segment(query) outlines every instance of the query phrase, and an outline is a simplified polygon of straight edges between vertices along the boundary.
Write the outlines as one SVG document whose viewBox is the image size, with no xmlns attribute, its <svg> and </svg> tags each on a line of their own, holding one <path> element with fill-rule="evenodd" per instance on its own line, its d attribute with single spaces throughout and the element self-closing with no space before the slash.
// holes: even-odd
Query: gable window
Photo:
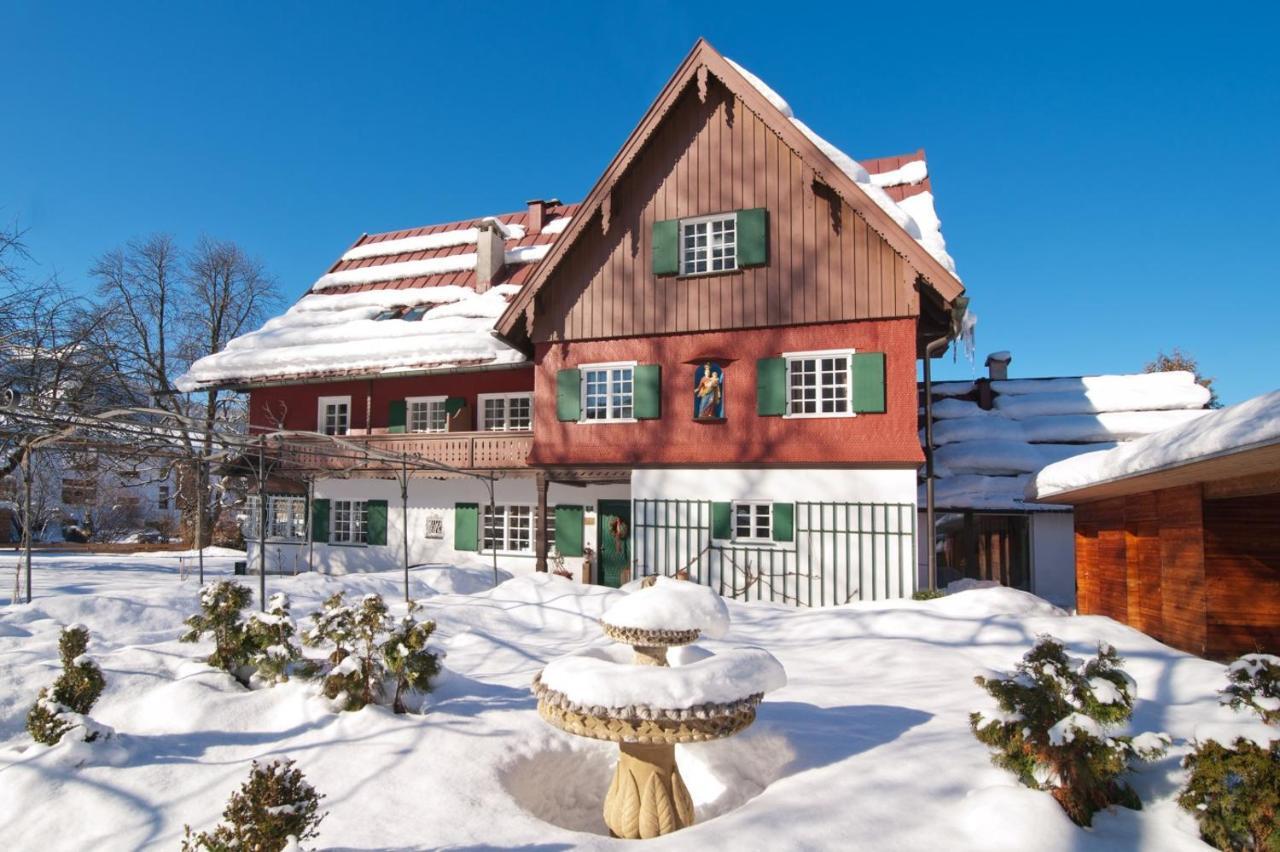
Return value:
<svg viewBox="0 0 1280 852">
<path fill-rule="evenodd" d="M 348 433 L 350 425 L 350 415 L 351 399 L 348 395 L 340 397 L 320 397 L 318 404 L 318 421 L 319 431 L 326 435 L 344 435 Z"/>
<path fill-rule="evenodd" d="M 478 402 L 481 414 L 481 430 L 486 431 L 528 431 L 531 427 L 532 395 L 528 393 L 516 394 L 478 394 Z"/>
<path fill-rule="evenodd" d="M 737 213 L 680 220 L 680 232 L 681 258 L 680 271 L 682 275 L 693 275 L 715 272 L 737 270 Z"/>
<path fill-rule="evenodd" d="M 368 510 L 366 501 L 334 500 L 332 504 L 332 521 L 329 538 L 332 543 L 363 544 L 368 543 Z"/>
<path fill-rule="evenodd" d="M 521 553 L 531 553 L 533 549 L 534 507 L 526 505 L 500 505 L 492 507 L 486 505 L 481 508 L 483 534 L 482 549 L 486 551 Z"/>
<path fill-rule="evenodd" d="M 426 397 L 408 398 L 406 401 L 408 409 L 408 431 L 420 433 L 441 432 L 446 431 L 447 423 L 446 396 Z"/>
<path fill-rule="evenodd" d="M 588 365 L 581 368 L 582 386 L 582 416 L 584 421 L 625 421 L 634 419 L 634 363 Z"/>
<path fill-rule="evenodd" d="M 790 354 L 786 356 L 787 368 L 787 417 L 817 417 L 852 416 L 851 396 L 851 362 L 853 353 L 850 349 L 833 351 Z"/>
<path fill-rule="evenodd" d="M 733 514 L 734 520 L 733 539 L 739 541 L 772 541 L 772 502 L 739 501 L 733 504 Z"/>
</svg>

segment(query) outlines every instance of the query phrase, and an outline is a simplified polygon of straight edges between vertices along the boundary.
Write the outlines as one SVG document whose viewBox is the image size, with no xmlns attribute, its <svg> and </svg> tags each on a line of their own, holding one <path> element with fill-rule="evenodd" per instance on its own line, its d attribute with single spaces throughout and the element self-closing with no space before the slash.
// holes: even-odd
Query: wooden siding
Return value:
<svg viewBox="0 0 1280 852">
<path fill-rule="evenodd" d="M 1280 493 L 1263 496 L 1204 501 L 1206 574 L 1211 578 L 1207 591 L 1208 617 L 1208 655 L 1214 657 L 1226 657 L 1243 651 L 1280 649 Z"/>
<path fill-rule="evenodd" d="M 833 191 L 815 182 L 811 168 L 734 95 L 712 77 L 705 104 L 690 87 L 610 194 L 608 231 L 602 234 L 603 215 L 597 212 L 582 238 L 572 247 L 534 302 L 533 341 L 542 342 L 915 316 L 919 310 L 915 269 Z M 652 226 L 657 221 L 764 206 L 769 212 L 769 262 L 763 267 L 695 277 L 656 277 L 652 271 Z"/>
<path fill-rule="evenodd" d="M 1127 623 L 1174 647 L 1220 660 L 1256 650 L 1280 652 L 1280 493 L 1223 499 L 1205 499 L 1205 490 L 1194 484 L 1078 505 L 1075 514 L 1078 605 L 1080 613 L 1105 615 Z"/>
</svg>

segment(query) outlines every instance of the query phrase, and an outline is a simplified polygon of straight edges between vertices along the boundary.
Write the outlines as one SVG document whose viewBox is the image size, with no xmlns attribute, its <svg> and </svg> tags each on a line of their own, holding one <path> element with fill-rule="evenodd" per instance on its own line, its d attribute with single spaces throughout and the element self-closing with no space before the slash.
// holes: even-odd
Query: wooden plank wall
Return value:
<svg viewBox="0 0 1280 852">
<path fill-rule="evenodd" d="M 1204 501 L 1206 571 L 1210 580 L 1207 591 L 1209 618 L 1208 656 L 1222 658 L 1252 651 L 1280 652 L 1280 494 Z"/>
<path fill-rule="evenodd" d="M 590 228 L 561 262 L 535 304 L 533 339 L 537 342 L 577 340 L 918 315 L 915 270 L 833 192 L 815 184 L 809 167 L 734 96 L 712 78 L 705 104 L 690 86 L 611 193 L 609 229 L 602 234 L 602 214 L 595 213 Z M 766 266 L 717 275 L 657 278 L 652 274 L 651 228 L 656 221 L 764 206 L 769 212 L 769 261 Z"/>
<path fill-rule="evenodd" d="M 1188 485 L 1084 504 L 1075 509 L 1076 561 L 1079 612 L 1106 615 L 1129 624 L 1170 645 L 1211 658 L 1226 659 L 1252 651 L 1280 652 L 1280 494 L 1205 500 L 1201 485 Z"/>
</svg>

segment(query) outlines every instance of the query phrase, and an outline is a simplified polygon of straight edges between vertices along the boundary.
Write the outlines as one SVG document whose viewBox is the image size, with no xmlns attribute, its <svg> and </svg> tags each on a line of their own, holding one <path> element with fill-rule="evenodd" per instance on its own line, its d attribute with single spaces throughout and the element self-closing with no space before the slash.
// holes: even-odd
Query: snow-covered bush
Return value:
<svg viewBox="0 0 1280 852">
<path fill-rule="evenodd" d="M 1268 724 L 1280 724 L 1280 657 L 1267 654 L 1248 654 L 1233 662 L 1228 668 L 1228 686 L 1221 692 L 1223 703 L 1237 710 L 1247 707 L 1253 710 Z"/>
<path fill-rule="evenodd" d="M 418 623 L 410 613 L 395 627 L 382 596 L 374 594 L 365 595 L 358 606 L 347 605 L 340 591 L 325 601 L 322 609 L 313 614 L 313 626 L 302 638 L 310 647 L 333 644 L 334 650 L 328 655 L 329 669 L 323 676 L 322 692 L 343 710 L 358 710 L 372 703 L 385 703 L 388 678 L 395 678 L 394 705 L 397 712 L 406 712 L 402 697 L 407 689 L 425 689 L 431 676 L 438 672 L 438 660 L 435 654 L 426 648 L 426 642 L 435 627 L 434 622 Z"/>
<path fill-rule="evenodd" d="M 1264 746 L 1248 738 L 1238 738 L 1229 747 L 1211 739 L 1195 744 L 1194 750 L 1182 760 L 1189 777 L 1188 785 L 1179 798 L 1179 804 L 1194 815 L 1199 823 L 1202 839 L 1220 849 L 1280 852 L 1280 735 Z M 1238 711 L 1252 710 L 1270 725 L 1280 725 L 1280 656 L 1252 654 L 1238 659 L 1227 668 L 1228 685 L 1221 693 L 1221 701 Z"/>
<path fill-rule="evenodd" d="M 73 625 L 60 632 L 59 652 L 63 670 L 51 688 L 41 688 L 36 704 L 28 711 L 27 728 L 35 741 L 48 745 L 55 745 L 70 730 L 77 727 L 83 728 L 83 741 L 92 742 L 110 730 L 89 721 L 86 716 L 105 688 L 105 679 L 98 665 L 85 656 L 89 640 L 89 630 L 81 625 Z"/>
<path fill-rule="evenodd" d="M 269 599 L 267 613 L 252 613 L 245 628 L 246 643 L 251 649 L 250 664 L 256 669 L 251 679 L 254 685 L 279 683 L 287 681 L 291 675 L 309 676 L 313 671 L 305 659 L 297 638 L 297 628 L 290 612 L 291 603 L 287 593 L 276 593 Z"/>
<path fill-rule="evenodd" d="M 435 629 L 435 623 L 431 621 L 419 622 L 412 616 L 418 606 L 412 603 L 409 612 L 392 631 L 382 646 L 382 653 L 385 666 L 396 682 L 392 706 L 396 713 L 408 712 L 403 698 L 408 691 L 425 692 L 429 687 L 431 679 L 440 672 L 438 655 L 428 648 L 428 641 Z"/>
<path fill-rule="evenodd" d="M 1267 851 L 1280 850 L 1280 739 L 1274 740 L 1266 748 L 1246 738 L 1238 738 L 1230 748 L 1212 740 L 1197 744 L 1193 752 L 1183 759 L 1183 765 L 1189 772 L 1188 785 L 1179 797 L 1179 804 L 1195 816 L 1199 824 L 1202 839 L 1220 849 Z"/>
<path fill-rule="evenodd" d="M 239 852 L 279 852 L 318 835 L 317 827 L 327 814 L 319 813 L 321 795 L 306 781 L 302 772 L 295 768 L 293 760 L 277 760 L 264 765 L 253 762 L 249 779 L 231 797 L 222 815 L 224 823 L 218 825 L 210 832 L 193 833 L 190 826 L 184 826 L 183 852 L 235 850 Z"/>
<path fill-rule="evenodd" d="M 941 598 L 946 596 L 946 592 L 938 589 L 920 589 L 913 593 L 912 600 L 917 601 L 927 601 Z"/>
<path fill-rule="evenodd" d="M 201 612 L 189 617 L 185 622 L 189 629 L 179 640 L 191 644 L 198 641 L 206 634 L 212 635 L 215 647 L 214 652 L 205 660 L 208 664 L 232 674 L 244 685 L 248 685 L 251 672 L 251 660 L 255 652 L 255 648 L 248 635 L 241 611 L 252 602 L 252 592 L 246 587 L 227 579 L 204 585 L 200 593 Z"/>
<path fill-rule="evenodd" d="M 1016 774 L 1025 785 L 1050 792 L 1076 824 L 1090 825 L 1093 812 L 1115 803 L 1139 810 L 1142 802 L 1122 778 L 1134 758 L 1153 761 L 1164 753 L 1170 741 L 1166 734 L 1145 733 L 1134 737 L 1116 735 L 1111 731 L 1127 722 L 1132 713 L 1134 682 L 1120 667 L 1122 662 L 1113 647 L 1102 642 L 1095 657 L 1086 661 L 1068 657 L 1062 644 L 1050 636 L 1041 636 L 1011 674 L 993 678 L 976 677 L 976 682 L 995 698 L 1002 713 L 989 719 L 976 712 L 970 715 L 971 727 L 978 739 L 996 750 L 992 762 Z"/>
</svg>

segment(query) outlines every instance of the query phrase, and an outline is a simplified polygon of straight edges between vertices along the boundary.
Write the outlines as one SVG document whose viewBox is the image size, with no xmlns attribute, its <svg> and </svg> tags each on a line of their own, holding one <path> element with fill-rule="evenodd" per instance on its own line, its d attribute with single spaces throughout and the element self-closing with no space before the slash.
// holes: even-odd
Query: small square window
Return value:
<svg viewBox="0 0 1280 852">
<path fill-rule="evenodd" d="M 582 379 L 583 419 L 589 421 L 631 420 L 634 416 L 633 402 L 634 380 L 634 365 L 601 365 L 582 367 Z"/>
<path fill-rule="evenodd" d="M 320 397 L 319 402 L 318 426 L 321 433 L 327 435 L 344 435 L 348 433 L 350 425 L 350 397 Z"/>
<path fill-rule="evenodd" d="M 765 502 L 735 502 L 733 506 L 734 512 L 734 540 L 767 541 L 772 539 L 772 504 Z"/>
<path fill-rule="evenodd" d="M 847 352 L 807 353 L 787 357 L 788 387 L 788 416 L 846 416 L 852 413 L 850 391 L 851 354 Z"/>
<path fill-rule="evenodd" d="M 531 429 L 532 395 L 527 393 L 516 394 L 482 394 L 478 396 L 481 418 L 481 428 L 485 431 L 525 431 Z"/>
<path fill-rule="evenodd" d="M 420 433 L 442 432 L 446 431 L 447 425 L 446 397 L 425 397 L 423 398 L 411 398 L 407 400 L 407 409 L 408 431 Z"/>
<path fill-rule="evenodd" d="M 737 266 L 736 245 L 736 213 L 681 221 L 681 275 L 694 275 L 735 270 Z"/>
</svg>

